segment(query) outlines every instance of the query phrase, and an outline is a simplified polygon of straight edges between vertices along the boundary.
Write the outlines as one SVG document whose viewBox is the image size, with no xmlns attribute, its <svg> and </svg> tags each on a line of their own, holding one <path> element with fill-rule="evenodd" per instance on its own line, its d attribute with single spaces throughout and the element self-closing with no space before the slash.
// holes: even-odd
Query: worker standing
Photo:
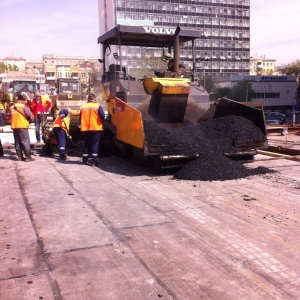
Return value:
<svg viewBox="0 0 300 300">
<path fill-rule="evenodd" d="M 3 116 L 0 110 L 0 133 L 1 133 L 3 132 L 4 122 Z M 4 154 L 2 143 L 0 138 L 0 157 L 5 155 Z"/>
<path fill-rule="evenodd" d="M 31 157 L 30 143 L 30 139 L 28 130 L 29 126 L 29 120 L 33 118 L 32 114 L 29 109 L 25 106 L 26 98 L 20 93 L 17 98 L 17 102 L 10 107 L 11 127 L 14 136 L 16 153 L 17 155 L 17 160 L 20 161 L 24 160 L 27 162 L 34 161 L 35 159 Z M 22 156 L 24 151 L 25 158 Z"/>
<path fill-rule="evenodd" d="M 67 158 L 66 153 L 65 155 L 66 145 L 67 139 L 66 139 L 69 134 L 70 119 L 71 111 L 70 109 L 66 109 L 59 111 L 58 115 L 55 120 L 53 124 L 53 131 L 58 141 L 59 157 L 60 160 L 66 160 Z"/>
<path fill-rule="evenodd" d="M 42 98 L 39 92 L 37 92 L 31 102 L 30 109 L 33 114 L 34 118 L 35 127 L 36 139 L 37 143 L 40 143 L 41 141 L 41 136 L 40 131 L 42 119 L 51 107 L 51 102 L 47 100 L 43 106 Z"/>
<path fill-rule="evenodd" d="M 92 166 L 98 166 L 98 162 L 97 160 L 100 141 L 100 133 L 103 129 L 102 121 L 105 117 L 105 113 L 101 106 L 96 102 L 96 96 L 93 94 L 89 94 L 87 103 L 81 106 L 80 111 L 80 125 L 81 131 L 83 134 L 84 138 L 83 155 L 82 153 L 83 158 L 82 163 L 86 166 L 90 152 L 92 156 Z"/>
</svg>

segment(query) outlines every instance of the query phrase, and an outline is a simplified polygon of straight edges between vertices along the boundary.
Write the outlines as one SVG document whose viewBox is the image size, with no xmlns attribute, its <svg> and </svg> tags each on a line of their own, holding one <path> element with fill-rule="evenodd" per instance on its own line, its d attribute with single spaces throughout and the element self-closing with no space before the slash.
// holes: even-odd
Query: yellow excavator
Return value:
<svg viewBox="0 0 300 300">
<path fill-rule="evenodd" d="M 209 101 L 209 94 L 194 79 L 194 70 L 183 70 L 179 68 L 179 58 L 180 46 L 188 42 L 191 46 L 193 55 L 192 62 L 195 67 L 194 44 L 195 39 L 199 38 L 199 31 L 190 29 L 174 28 L 142 27 L 119 25 L 98 38 L 98 43 L 102 44 L 103 50 L 102 64 L 106 71 L 106 51 L 112 45 L 117 45 L 121 54 L 121 46 L 155 47 L 163 49 L 167 47 L 169 52 L 173 52 L 174 68 L 172 73 L 168 71 L 162 72 L 154 71 L 153 77 L 144 78 L 140 80 L 132 80 L 131 76 L 126 73 L 126 68 L 122 66 L 122 57 L 119 57 L 120 65 L 109 65 L 109 71 L 102 75 L 102 91 L 107 104 L 108 112 L 108 117 L 104 122 L 104 135 L 102 139 L 102 145 L 110 145 L 111 149 L 116 149 L 129 152 L 134 156 L 142 158 L 151 158 L 162 167 L 168 167 L 180 165 L 185 161 L 194 158 L 186 156 L 181 145 L 167 146 L 163 144 L 154 147 L 148 144 L 144 126 L 145 121 L 153 122 L 158 126 L 163 128 L 183 126 L 193 124 L 198 124 L 219 117 L 230 115 L 242 116 L 252 121 L 262 132 L 266 137 L 266 129 L 264 117 L 262 110 L 224 98 L 220 99 L 212 105 Z M 256 148 L 266 145 L 266 139 L 262 141 L 244 141 L 240 146 L 240 151 L 236 151 L 228 156 L 252 157 L 257 153 Z"/>
</svg>

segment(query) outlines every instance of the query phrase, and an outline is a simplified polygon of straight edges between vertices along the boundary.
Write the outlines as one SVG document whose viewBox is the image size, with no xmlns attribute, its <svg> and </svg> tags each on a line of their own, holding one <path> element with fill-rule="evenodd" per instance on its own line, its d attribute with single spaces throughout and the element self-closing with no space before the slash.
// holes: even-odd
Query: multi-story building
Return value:
<svg viewBox="0 0 300 300">
<path fill-rule="evenodd" d="M 101 65 L 98 60 L 99 59 L 94 57 L 72 56 L 56 56 L 52 54 L 44 54 L 42 60 L 27 60 L 23 58 L 16 58 L 12 57 L 3 59 L 4 64 L 18 67 L 19 71 L 17 72 L 8 71 L 0 76 L 1 78 L 5 78 L 6 81 L 24 78 L 35 79 L 39 83 L 46 83 L 53 87 L 55 86 L 55 82 L 57 78 L 78 78 L 81 82 L 86 84 L 94 80 L 92 80 L 91 76 L 98 77 L 96 76 L 100 71 Z"/>
<path fill-rule="evenodd" d="M 250 75 L 273 75 L 275 71 L 275 59 L 270 59 L 263 56 L 254 55 L 250 57 Z"/>
<path fill-rule="evenodd" d="M 11 67 L 16 66 L 18 67 L 18 71 L 25 71 L 26 59 L 22 58 L 23 57 L 18 58 L 14 57 L 7 57 L 3 59 L 3 63 L 8 66 L 10 65 Z"/>
<path fill-rule="evenodd" d="M 159 26 L 176 27 L 178 26 L 193 29 L 199 29 L 201 37 L 195 41 L 196 58 L 201 58 L 200 62 L 196 64 L 196 72 L 214 77 L 226 77 L 232 74 L 249 75 L 250 41 L 250 0 L 187 0 L 183 1 L 167 0 L 98 0 L 99 10 L 99 27 L 101 35 L 113 28 L 118 24 L 123 24 L 137 26 Z M 122 51 L 122 63 L 126 66 L 133 68 L 138 67 L 138 58 L 144 59 L 146 55 L 155 57 L 155 50 L 136 48 L 128 48 Z M 180 52 L 180 60 L 185 66 L 193 68 L 191 45 L 187 44 Z M 113 58 L 109 61 L 113 63 Z"/>
<path fill-rule="evenodd" d="M 46 82 L 52 86 L 54 86 L 55 80 L 58 78 L 77 78 L 84 82 L 88 81 L 89 73 L 91 72 L 100 71 L 100 63 L 98 62 L 98 58 L 91 57 L 75 56 L 56 56 L 52 54 L 44 54 L 43 57 L 43 64 L 44 68 L 43 71 L 46 77 Z"/>
<path fill-rule="evenodd" d="M 236 85 L 239 81 L 243 80 L 247 80 L 251 86 L 254 92 L 252 96 L 252 101 L 264 103 L 265 108 L 277 108 L 279 107 L 290 108 L 296 103 L 297 99 L 297 76 L 265 76 L 261 75 L 253 76 L 248 76 L 232 75 L 226 78 L 219 78 L 215 80 L 219 87 L 232 87 Z M 247 101 L 247 93 L 245 93 L 245 101 Z"/>
</svg>

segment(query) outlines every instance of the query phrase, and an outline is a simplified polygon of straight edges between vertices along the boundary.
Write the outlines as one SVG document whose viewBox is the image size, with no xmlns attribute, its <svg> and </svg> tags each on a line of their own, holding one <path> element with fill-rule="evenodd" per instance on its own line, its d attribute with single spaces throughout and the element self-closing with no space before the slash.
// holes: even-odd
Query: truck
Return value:
<svg viewBox="0 0 300 300">
<path fill-rule="evenodd" d="M 19 94 L 22 93 L 27 97 L 28 101 L 29 101 L 34 98 L 35 93 L 40 90 L 39 89 L 39 84 L 35 81 L 37 80 L 17 79 L 19 80 L 14 80 L 8 81 L 2 84 L 2 88 L 3 90 L 1 94 L 0 92 L 0 101 L 2 105 L 3 109 L 3 115 L 5 123 L 6 124 L 10 124 L 10 115 L 9 111 L 10 107 L 14 102 Z"/>
<path fill-rule="evenodd" d="M 79 120 L 79 114 L 81 105 L 87 101 L 82 99 L 80 85 L 80 80 L 72 78 L 58 78 L 55 82 L 56 91 L 55 95 L 50 95 L 52 102 L 51 114 L 54 121 L 59 111 L 59 110 L 68 108 L 72 110 L 71 122 L 70 126 L 72 127 L 72 130 L 76 130 L 78 128 Z"/>
<path fill-rule="evenodd" d="M 54 149 L 57 145 L 57 141 L 52 131 L 52 123 L 58 115 L 59 110 L 64 109 L 70 109 L 72 113 L 70 117 L 70 136 L 81 138 L 81 133 L 79 127 L 79 123 L 80 107 L 87 101 L 82 99 L 81 91 L 80 86 L 80 80 L 77 78 L 56 78 L 55 85 L 56 93 L 50 93 L 50 98 L 52 102 L 51 110 L 51 114 L 52 122 L 46 122 L 42 124 L 42 138 L 45 145 L 44 148 L 47 154 L 51 155 L 54 151 Z"/>
<path fill-rule="evenodd" d="M 262 141 L 243 141 L 233 153 L 226 153 L 230 158 L 251 161 L 257 152 L 257 148 L 266 146 L 266 128 L 263 111 L 259 109 L 225 98 L 218 99 L 215 103 L 211 104 L 207 92 L 195 80 L 195 55 L 194 42 L 199 36 L 199 30 L 172 28 L 144 27 L 119 25 L 98 38 L 98 43 L 102 45 L 102 54 L 103 70 L 106 70 L 106 49 L 112 45 L 117 45 L 121 54 L 122 46 L 150 47 L 161 48 L 163 52 L 166 47 L 169 53 L 173 52 L 175 76 L 167 71 L 154 71 L 153 76 L 134 81 L 126 72 L 126 67 L 122 66 L 122 58 L 120 58 L 120 65 L 109 65 L 110 74 L 102 74 L 102 87 L 104 98 L 107 104 L 108 117 L 104 122 L 104 131 L 102 140 L 103 146 L 110 145 L 112 150 L 129 152 L 132 156 L 153 161 L 157 165 L 163 168 L 181 165 L 192 158 L 185 154 L 182 145 L 167 146 L 163 144 L 154 147 L 148 143 L 144 126 L 144 122 L 149 121 L 154 123 L 161 128 L 176 127 L 202 123 L 217 118 L 229 115 L 241 116 L 250 120 L 260 129 L 264 137 Z M 187 43 L 192 44 L 192 54 L 193 69 L 187 71 L 179 69 L 179 58 L 180 46 Z"/>
</svg>

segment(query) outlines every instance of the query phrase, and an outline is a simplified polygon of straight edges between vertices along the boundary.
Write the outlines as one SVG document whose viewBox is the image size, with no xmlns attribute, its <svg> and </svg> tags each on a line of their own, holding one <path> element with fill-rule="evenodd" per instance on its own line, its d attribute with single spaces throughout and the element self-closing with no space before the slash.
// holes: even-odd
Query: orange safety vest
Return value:
<svg viewBox="0 0 300 300">
<path fill-rule="evenodd" d="M 25 113 L 24 109 L 25 105 L 21 103 L 16 103 L 10 107 L 11 124 L 11 128 L 14 129 L 23 128 L 29 128 L 29 122 Z M 14 105 L 17 108 L 15 109 L 14 110 Z"/>
<path fill-rule="evenodd" d="M 58 127 L 62 128 L 64 130 L 68 133 L 70 124 L 70 117 L 68 116 L 65 117 L 64 120 L 64 122 L 61 117 L 58 115 L 53 123 L 53 128 Z"/>
<path fill-rule="evenodd" d="M 80 107 L 80 119 L 81 131 L 98 131 L 103 130 L 102 122 L 101 120 L 98 112 L 99 108 L 99 104 L 94 102 L 88 102 Z"/>
</svg>

